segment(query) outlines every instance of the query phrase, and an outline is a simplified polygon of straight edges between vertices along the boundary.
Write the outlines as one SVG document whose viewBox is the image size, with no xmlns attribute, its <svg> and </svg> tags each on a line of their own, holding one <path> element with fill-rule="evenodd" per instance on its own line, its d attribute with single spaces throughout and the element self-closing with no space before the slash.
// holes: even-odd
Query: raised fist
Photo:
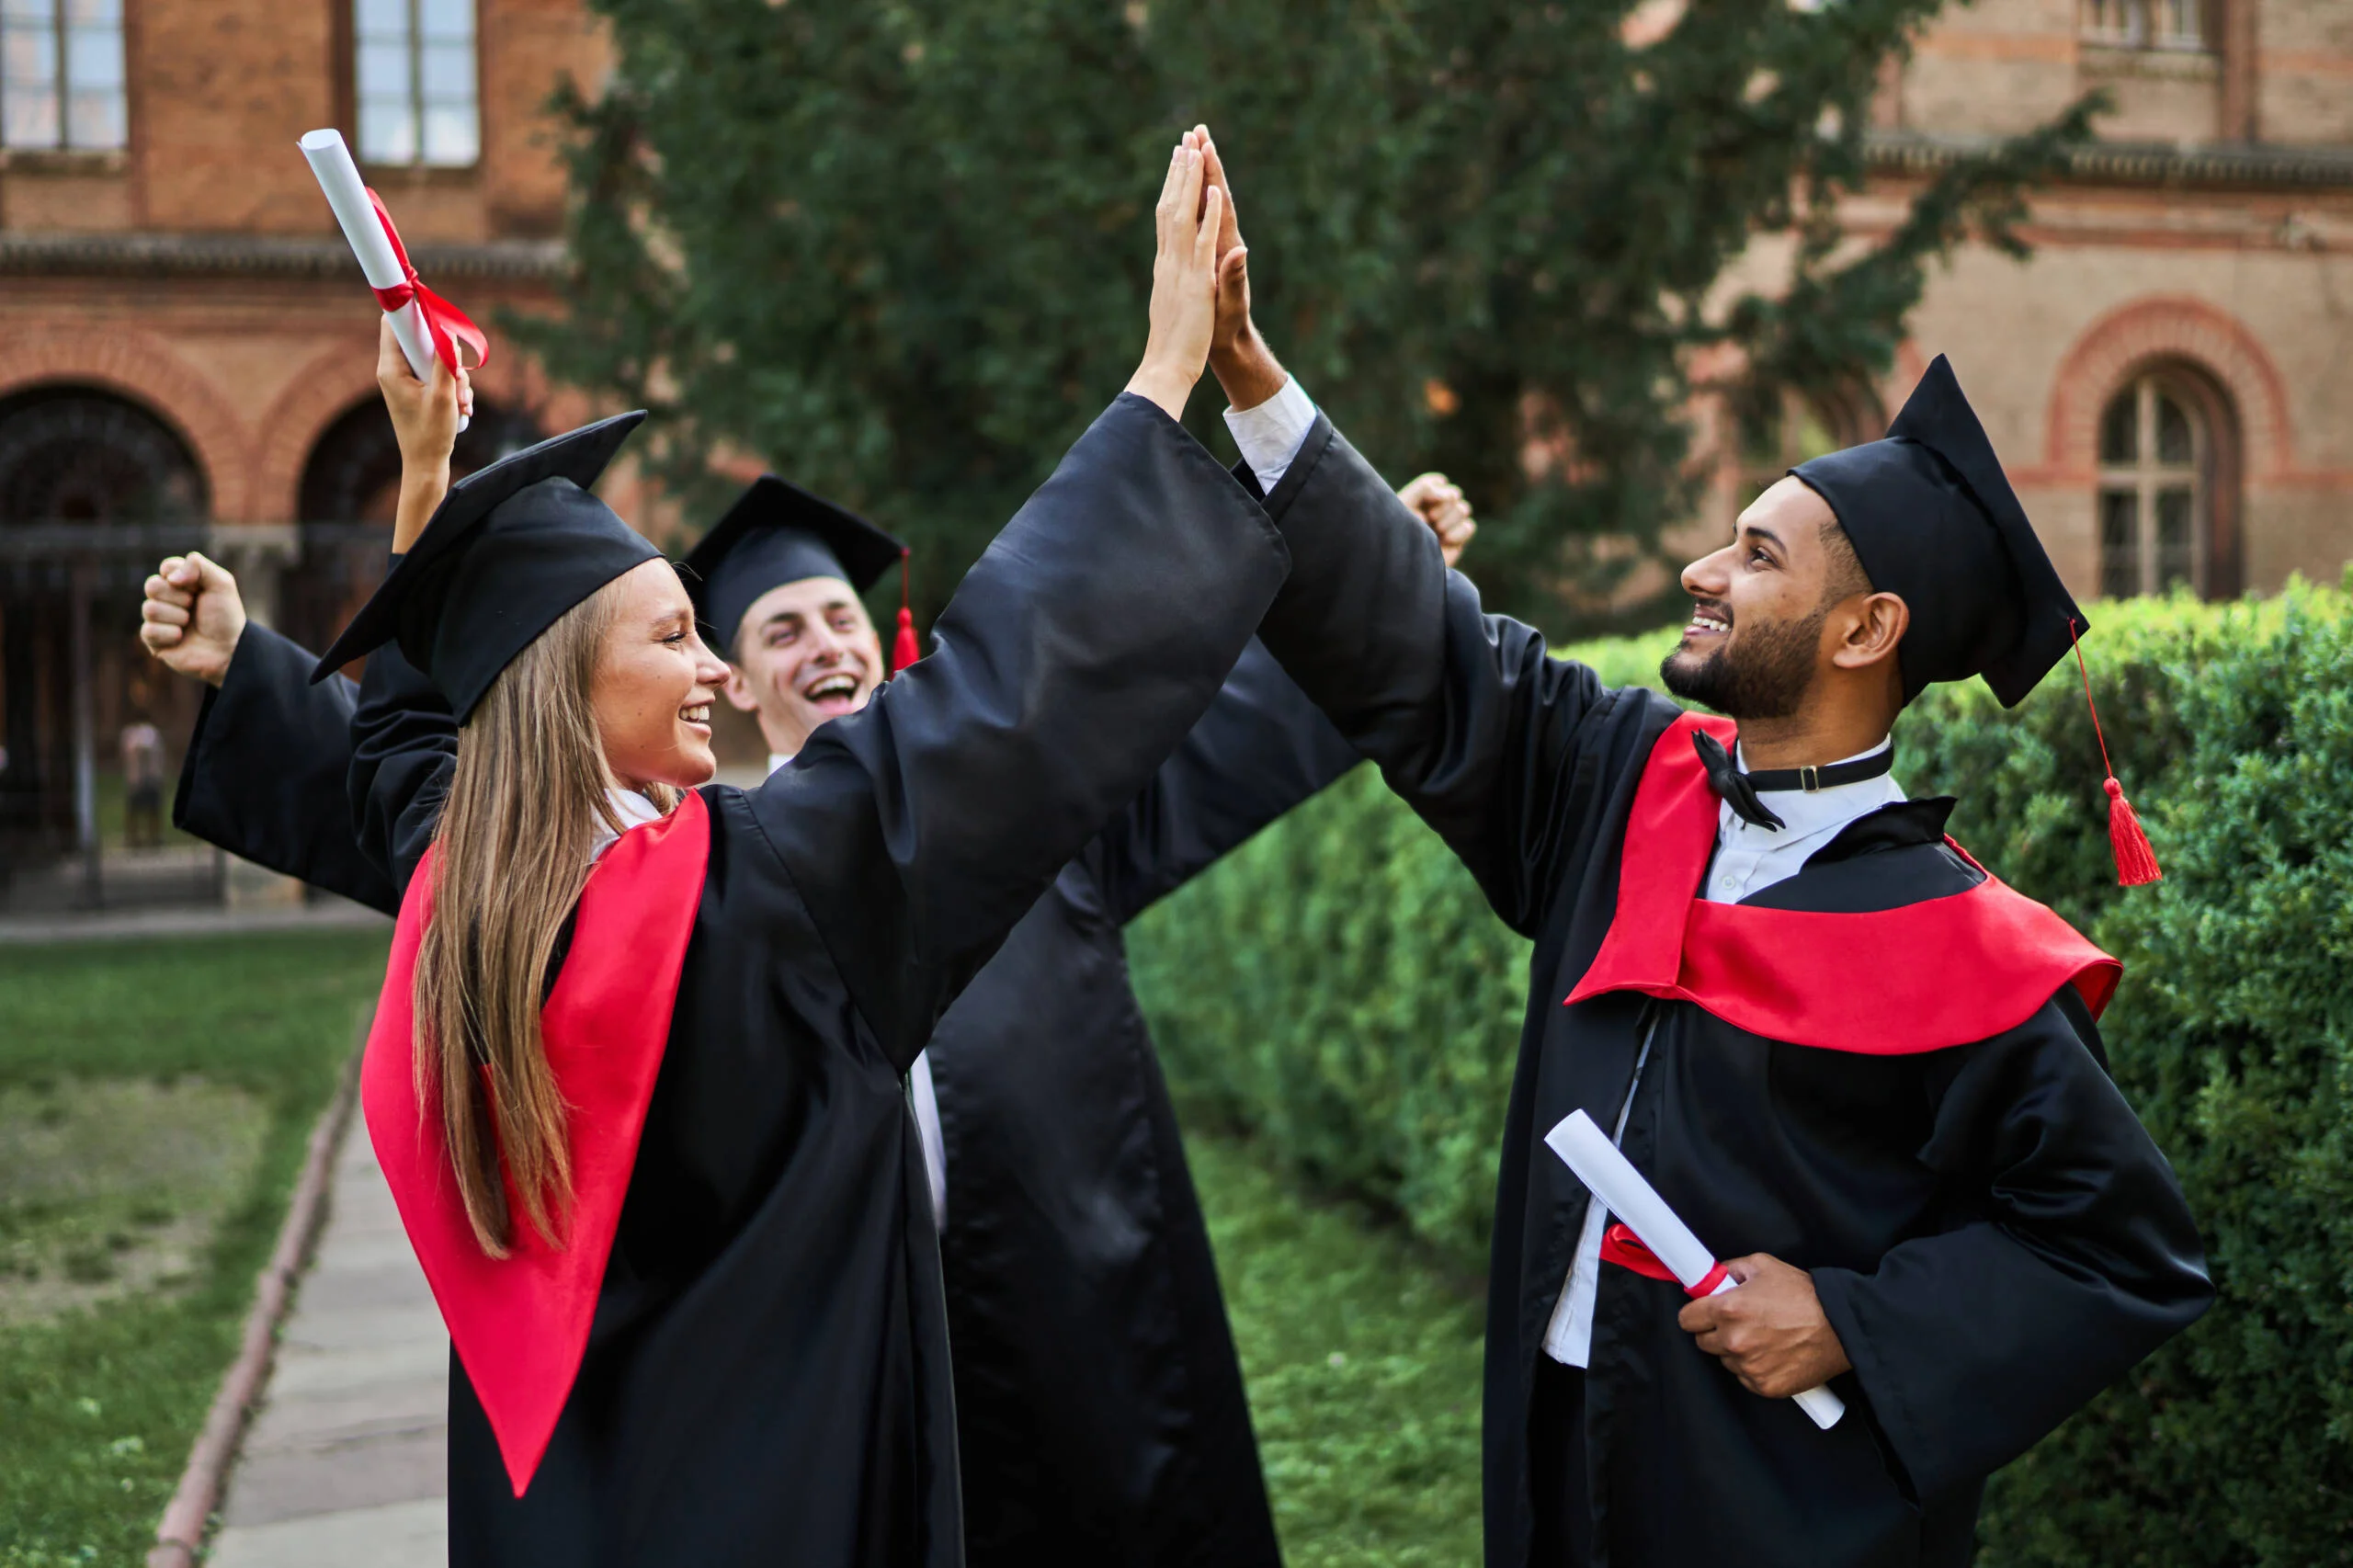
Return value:
<svg viewBox="0 0 2353 1568">
<path fill-rule="evenodd" d="M 216 687 L 221 685 L 247 619 L 233 574 L 200 553 L 193 552 L 165 559 L 145 583 L 140 639 L 151 654 L 173 671 L 202 679 Z"/>
<path fill-rule="evenodd" d="M 1477 529 L 1471 507 L 1461 490 L 1442 473 L 1432 472 L 1417 476 L 1399 491 L 1400 499 L 1420 517 L 1438 538 L 1446 566 L 1456 567 L 1464 550 Z"/>
</svg>

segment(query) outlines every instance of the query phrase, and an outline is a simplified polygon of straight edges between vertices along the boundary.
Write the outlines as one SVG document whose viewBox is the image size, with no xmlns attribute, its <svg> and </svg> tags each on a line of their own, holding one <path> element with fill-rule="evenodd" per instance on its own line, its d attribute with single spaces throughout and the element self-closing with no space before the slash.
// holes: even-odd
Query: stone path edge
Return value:
<svg viewBox="0 0 2353 1568">
<path fill-rule="evenodd" d="M 194 1568 L 254 1406 L 265 1389 L 276 1349 L 278 1332 L 293 1301 L 295 1287 L 324 1221 L 335 1154 L 354 1106 L 371 1010 L 360 1022 L 358 1044 L 347 1058 L 334 1096 L 311 1134 L 304 1165 L 271 1257 L 258 1278 L 255 1301 L 246 1317 L 240 1351 L 224 1376 L 173 1495 L 161 1518 L 144 1568 Z"/>
</svg>

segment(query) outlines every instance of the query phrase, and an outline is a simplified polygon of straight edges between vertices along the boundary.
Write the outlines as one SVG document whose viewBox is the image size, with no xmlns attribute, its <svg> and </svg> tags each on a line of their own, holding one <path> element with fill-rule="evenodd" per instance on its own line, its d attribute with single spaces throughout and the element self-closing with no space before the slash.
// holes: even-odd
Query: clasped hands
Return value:
<svg viewBox="0 0 2353 1568">
<path fill-rule="evenodd" d="M 1768 1398 L 1788 1398 L 1852 1369 L 1844 1346 L 1823 1311 L 1810 1274 L 1768 1255 L 1757 1254 L 1726 1261 L 1724 1267 L 1740 1284 L 1738 1289 L 1688 1302 L 1678 1314 L 1678 1325 L 1694 1335 L 1699 1348 L 1719 1358 L 1747 1391 Z"/>
</svg>

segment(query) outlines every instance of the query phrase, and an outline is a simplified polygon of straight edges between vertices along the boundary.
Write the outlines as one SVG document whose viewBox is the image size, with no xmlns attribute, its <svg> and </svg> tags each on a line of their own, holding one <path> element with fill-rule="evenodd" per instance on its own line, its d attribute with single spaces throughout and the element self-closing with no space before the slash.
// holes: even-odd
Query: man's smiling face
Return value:
<svg viewBox="0 0 2353 1568">
<path fill-rule="evenodd" d="M 1695 606 L 1682 640 L 1660 667 L 1664 683 L 1671 692 L 1741 720 L 1788 718 L 1798 710 L 1830 656 L 1822 633 L 1831 604 L 1857 591 L 1869 592 L 1869 582 L 1835 570 L 1824 534 L 1836 520 L 1826 502 L 1793 476 L 1778 482 L 1739 516 L 1733 542 L 1686 567 L 1681 583 Z"/>
<path fill-rule="evenodd" d="M 839 578 L 813 577 L 781 585 L 762 595 L 745 613 L 735 632 L 726 697 L 736 710 L 756 714 L 772 753 L 796 755 L 814 729 L 830 719 L 860 710 L 881 682 L 885 672 L 878 634 L 857 592 Z"/>
</svg>

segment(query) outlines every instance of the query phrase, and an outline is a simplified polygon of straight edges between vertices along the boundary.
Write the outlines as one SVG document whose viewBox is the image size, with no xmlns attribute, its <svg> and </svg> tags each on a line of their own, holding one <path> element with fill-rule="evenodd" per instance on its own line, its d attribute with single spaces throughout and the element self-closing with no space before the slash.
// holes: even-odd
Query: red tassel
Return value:
<svg viewBox="0 0 2353 1568">
<path fill-rule="evenodd" d="M 903 603 L 897 617 L 897 627 L 892 659 L 892 673 L 895 675 L 908 668 L 922 656 L 909 603 L 909 551 L 902 549 Z"/>
<path fill-rule="evenodd" d="M 2162 879 L 2162 873 L 2145 833 L 2112 769 L 2088 683 L 2087 670 L 2072 619 L 2070 629 L 2106 773 L 2105 789 L 2109 801 L 2109 835 L 2120 887 L 2141 886 Z"/>
<path fill-rule="evenodd" d="M 2109 836 L 2121 886 L 2139 886 L 2160 880 L 2162 875 L 2150 843 L 2118 780 L 2110 776 L 2105 787 L 2109 799 Z"/>
</svg>

